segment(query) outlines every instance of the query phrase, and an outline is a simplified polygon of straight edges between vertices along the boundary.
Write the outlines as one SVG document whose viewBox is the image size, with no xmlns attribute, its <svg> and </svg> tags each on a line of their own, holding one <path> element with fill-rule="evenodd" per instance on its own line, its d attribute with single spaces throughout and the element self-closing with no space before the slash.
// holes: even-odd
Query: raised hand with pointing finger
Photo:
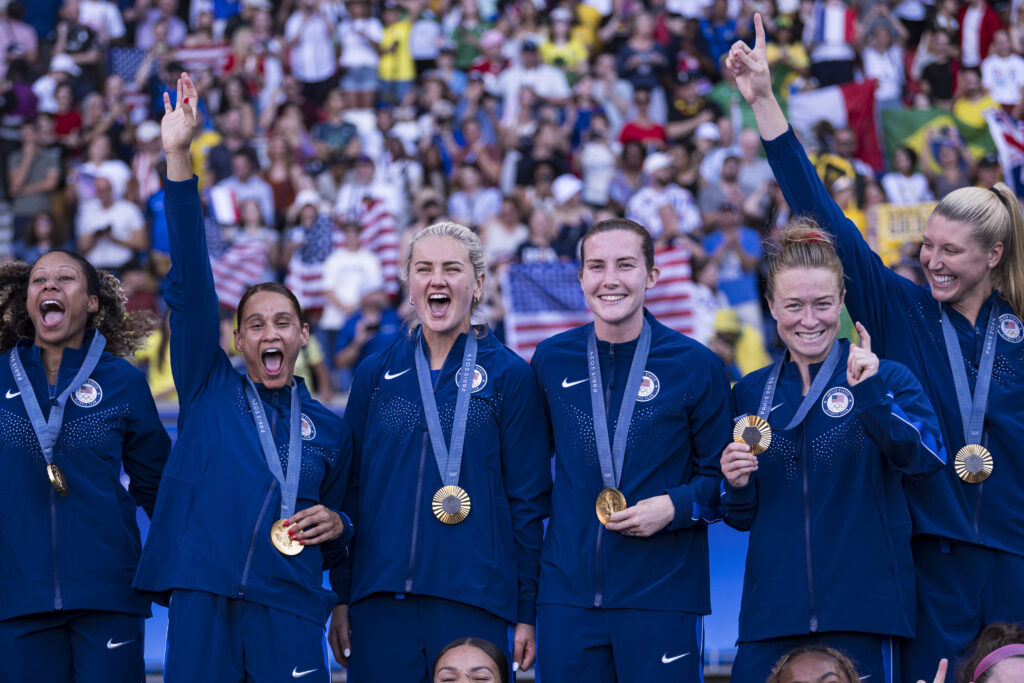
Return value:
<svg viewBox="0 0 1024 683">
<path fill-rule="evenodd" d="M 763 22 L 760 14 L 754 14 L 755 44 L 753 50 L 743 41 L 736 41 L 730 49 L 726 62 L 726 66 L 736 78 L 738 88 L 747 102 L 752 104 L 756 101 L 767 98 L 774 99 L 771 83 L 771 79 L 766 52 Z"/>
<path fill-rule="evenodd" d="M 871 351 L 871 339 L 866 329 L 861 323 L 857 322 L 855 326 L 860 338 L 860 344 L 851 344 L 847 364 L 847 383 L 852 387 L 877 374 L 879 363 L 878 356 Z"/>
</svg>

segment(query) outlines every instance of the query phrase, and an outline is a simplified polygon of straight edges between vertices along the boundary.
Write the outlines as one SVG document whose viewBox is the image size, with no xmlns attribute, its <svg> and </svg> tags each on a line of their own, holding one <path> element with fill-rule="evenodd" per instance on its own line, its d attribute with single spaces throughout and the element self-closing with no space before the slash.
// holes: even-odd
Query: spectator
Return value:
<svg viewBox="0 0 1024 683">
<path fill-rule="evenodd" d="M 242 133 L 242 113 L 235 109 L 227 109 L 217 116 L 217 130 L 220 138 L 219 142 L 207 148 L 205 165 L 209 171 L 211 184 L 215 184 L 229 177 L 232 172 L 232 158 L 234 154 L 243 151 L 254 152 L 248 144 L 248 139 Z"/>
<path fill-rule="evenodd" d="M 1017 54 L 1012 53 L 1009 35 L 1006 30 L 1000 30 L 994 33 L 991 52 L 981 63 L 982 86 L 987 90 L 989 95 L 1009 113 L 1016 118 L 1021 118 L 1022 108 L 1022 89 L 1024 89 L 1024 58 Z"/>
<path fill-rule="evenodd" d="M 713 0 L 710 4 L 707 18 L 700 19 L 699 24 L 701 34 L 706 44 L 709 55 L 714 64 L 719 64 L 732 45 L 740 36 L 737 20 L 729 17 L 729 5 L 728 0 Z"/>
<path fill-rule="evenodd" d="M 354 168 L 350 178 L 341 185 L 333 206 L 333 214 L 343 220 L 356 220 L 361 213 L 368 198 L 379 198 L 387 195 L 386 189 L 376 183 L 374 161 L 369 157 L 364 155 L 355 160 Z"/>
<path fill-rule="evenodd" d="M 717 104 L 699 94 L 699 75 L 692 72 L 681 72 L 678 77 L 675 87 L 675 95 L 668 111 L 667 135 L 673 144 L 689 144 L 698 127 L 705 123 L 713 125 L 722 115 L 722 110 Z"/>
<path fill-rule="evenodd" d="M 108 0 L 80 0 L 78 21 L 93 31 L 101 45 L 107 46 L 124 38 L 127 32 L 120 9 L 117 4 Z"/>
<path fill-rule="evenodd" d="M 72 79 L 81 75 L 81 70 L 71 57 L 65 54 L 57 54 L 51 60 L 49 70 L 33 84 L 32 90 L 38 100 L 38 110 L 52 113 L 57 111 L 56 91 L 58 86 L 63 83 L 69 83 Z"/>
<path fill-rule="evenodd" d="M 405 103 L 407 97 L 412 91 L 416 77 L 414 61 L 409 50 L 409 41 L 412 25 L 411 17 L 401 17 L 401 9 L 396 0 L 385 0 L 382 11 L 382 20 L 384 29 L 380 44 L 381 55 L 378 66 L 378 73 L 381 84 L 380 98 L 384 101 L 396 106 Z"/>
<path fill-rule="evenodd" d="M 996 32 L 1002 27 L 1002 22 L 993 8 L 984 0 L 970 0 L 960 8 L 957 18 L 960 28 L 959 44 L 961 66 L 968 68 L 977 68 L 988 55 Z"/>
<path fill-rule="evenodd" d="M 335 337 L 350 316 L 360 309 L 364 298 L 383 290 L 384 283 L 380 260 L 374 253 L 360 246 L 360 225 L 355 221 L 344 221 L 341 228 L 344 239 L 341 247 L 334 249 L 323 264 L 323 284 L 326 301 L 319 325 L 327 340 L 326 348 L 335 349 Z"/>
<path fill-rule="evenodd" d="M 552 184 L 552 194 L 554 199 L 555 209 L 553 216 L 555 240 L 553 246 L 559 257 L 565 260 L 579 260 L 579 243 L 582 238 L 594 221 L 591 210 L 582 203 L 581 196 L 584 182 L 569 173 L 555 178 Z"/>
<path fill-rule="evenodd" d="M 56 249 L 73 249 L 73 243 L 70 237 L 65 223 L 56 221 L 53 214 L 48 211 L 41 211 L 32 218 L 24 232 L 23 237 L 13 245 L 13 256 L 17 259 L 28 263 L 32 263 L 41 256 Z"/>
<path fill-rule="evenodd" d="M 254 199 L 259 204 L 264 223 L 273 226 L 275 218 L 274 199 L 272 187 L 256 173 L 258 166 L 253 154 L 249 150 L 240 149 L 233 152 L 231 156 L 231 175 L 216 184 L 214 188 L 230 194 L 236 203 L 240 203 L 248 199 Z"/>
<path fill-rule="evenodd" d="M 564 7 L 557 7 L 550 13 L 551 29 L 550 38 L 539 46 L 540 55 L 545 63 L 562 69 L 574 77 L 578 76 L 581 69 L 586 63 L 588 52 L 586 47 L 581 40 L 571 35 L 572 23 L 572 15 L 570 10 Z"/>
<path fill-rule="evenodd" d="M 976 164 L 966 145 L 954 129 L 946 129 L 939 134 L 933 129 L 929 129 L 926 134 L 925 141 L 922 147 L 921 164 L 922 171 L 929 181 L 934 196 L 941 198 L 955 189 L 969 186 Z"/>
<path fill-rule="evenodd" d="M 610 125 L 607 117 L 602 113 L 597 113 L 591 119 L 590 124 L 584 134 L 585 138 L 579 156 L 579 164 L 584 185 L 582 199 L 588 205 L 598 207 L 607 205 L 611 199 L 610 194 L 612 181 L 615 175 L 618 155 L 621 146 L 609 140 Z"/>
<path fill-rule="evenodd" d="M 311 133 L 318 160 L 325 161 L 336 155 L 357 156 L 359 143 L 358 130 L 355 125 L 345 119 L 346 105 L 346 95 L 340 89 L 333 89 L 328 93 L 323 106 L 323 119 L 312 127 Z"/>
<path fill-rule="evenodd" d="M 520 52 L 520 63 L 504 70 L 498 81 L 498 87 L 504 97 L 504 110 L 502 121 L 506 125 L 514 120 L 519 113 L 520 91 L 525 88 L 529 88 L 541 102 L 546 102 L 560 106 L 567 103 L 572 93 L 566 76 L 560 69 L 542 62 L 538 54 L 538 45 L 532 41 L 525 41 Z"/>
<path fill-rule="evenodd" d="M 344 97 L 344 106 L 349 109 L 356 108 L 368 109 L 372 107 L 378 86 L 379 47 L 383 38 L 383 26 L 378 18 L 371 16 L 369 0 L 350 0 L 347 4 L 349 17 L 337 25 L 337 42 L 342 47 L 339 62 L 342 72 L 340 87 Z"/>
<path fill-rule="evenodd" d="M 360 308 L 348 318 L 338 334 L 333 359 L 335 368 L 342 370 L 353 371 L 366 358 L 390 347 L 401 333 L 402 323 L 396 310 L 385 305 L 386 297 L 375 295 L 363 297 Z"/>
<path fill-rule="evenodd" d="M 822 87 L 854 81 L 855 50 L 857 13 L 841 0 L 817 0 L 812 3 L 803 3 L 801 13 L 804 24 L 803 35 L 803 43 L 810 47 L 811 71 L 818 85 Z"/>
<path fill-rule="evenodd" d="M 529 232 L 522 219 L 519 207 L 514 197 L 508 195 L 502 199 L 501 207 L 497 215 L 484 224 L 480 232 L 481 241 L 483 246 L 485 259 L 493 268 L 514 258 L 519 246 L 528 239 Z"/>
<path fill-rule="evenodd" d="M 634 118 L 626 122 L 619 135 L 619 143 L 624 143 L 632 141 L 639 142 L 649 149 L 664 150 L 667 141 L 665 128 L 658 124 L 651 121 L 648 114 L 651 98 L 650 90 L 643 88 L 635 88 L 633 96 L 633 102 L 636 114 Z"/>
<path fill-rule="evenodd" d="M 454 221 L 463 225 L 472 226 L 482 226 L 499 213 L 502 202 L 502 195 L 497 188 L 483 186 L 481 172 L 475 164 L 468 164 L 461 167 L 457 173 L 456 183 L 459 189 L 450 196 L 448 204 L 448 215 Z"/>
<path fill-rule="evenodd" d="M 145 121 L 135 130 L 135 137 L 138 144 L 137 149 L 132 159 L 131 170 L 134 187 L 133 199 L 141 206 L 145 206 L 151 196 L 161 189 L 161 180 L 157 169 L 163 159 L 163 151 L 160 142 L 160 133 L 159 124 L 152 121 Z"/>
<path fill-rule="evenodd" d="M 922 91 L 930 97 L 935 106 L 951 109 L 957 73 L 959 69 L 959 63 L 955 60 L 956 48 L 953 44 L 951 36 L 942 30 L 931 35 L 931 44 L 927 48 L 932 57 L 930 63 L 923 67 L 921 74 L 921 81 Z"/>
<path fill-rule="evenodd" d="M 293 75 L 302 85 L 304 98 L 318 105 L 323 101 L 332 84 L 331 80 L 336 70 L 336 58 L 333 40 L 333 30 L 330 22 L 319 5 L 318 0 L 298 0 L 297 8 L 288 19 L 284 29 L 285 48 L 288 52 L 288 59 Z"/>
<path fill-rule="evenodd" d="M 456 68 L 463 71 L 469 68 L 480 54 L 479 43 L 482 36 L 490 27 L 489 23 L 480 18 L 480 9 L 476 0 L 463 0 L 455 4 L 455 8 L 450 16 L 455 23 L 449 38 L 454 54 Z"/>
<path fill-rule="evenodd" d="M 38 56 L 38 39 L 33 27 L 23 21 L 24 15 L 24 5 L 18 0 L 10 0 L 2 10 L 0 17 L 0 82 L 5 78 L 9 62 L 15 59 L 22 59 L 30 63 L 36 63 Z"/>
<path fill-rule="evenodd" d="M 882 186 L 890 202 L 899 205 L 904 205 L 918 203 L 934 199 L 925 176 L 917 170 L 917 154 L 908 147 L 899 147 L 893 157 L 893 171 L 885 175 L 882 179 Z"/>
<path fill-rule="evenodd" d="M 166 24 L 165 43 L 172 47 L 178 47 L 184 43 L 188 31 L 185 23 L 178 15 L 178 0 L 155 0 L 155 7 L 150 7 L 144 18 L 135 29 L 135 48 L 145 51 L 149 50 L 155 42 L 154 28 L 158 21 Z"/>
<path fill-rule="evenodd" d="M 985 110 L 999 106 L 986 92 L 982 85 L 980 70 L 976 68 L 964 68 L 959 71 L 958 86 L 959 96 L 955 99 L 952 111 L 959 124 L 975 131 L 983 136 L 988 130 L 988 125 L 983 115 Z"/>
<path fill-rule="evenodd" d="M 703 247 L 711 261 L 718 266 L 718 283 L 741 322 L 760 332 L 763 328 L 757 273 L 763 253 L 760 236 L 757 231 L 742 225 L 742 216 L 739 206 L 726 200 L 718 207 L 716 228 L 703 241 Z"/>
<path fill-rule="evenodd" d="M 771 360 L 764 348 L 763 336 L 756 328 L 741 322 L 735 311 L 730 308 L 725 308 L 717 311 L 714 322 L 714 334 L 706 344 L 724 361 L 730 382 L 734 383 L 748 374 L 769 364 Z"/>
<path fill-rule="evenodd" d="M 619 50 L 617 56 L 617 67 L 619 74 L 636 88 L 644 88 L 650 91 L 660 87 L 663 76 L 668 72 L 669 63 L 663 49 L 654 39 L 654 20 L 646 11 L 639 11 L 633 17 L 632 31 L 628 40 Z"/>
<path fill-rule="evenodd" d="M 643 173 L 649 183 L 631 197 L 626 206 L 626 218 L 634 221 L 645 227 L 658 242 L 667 243 L 678 237 L 688 236 L 701 226 L 700 213 L 691 194 L 672 182 L 673 174 L 673 162 L 669 156 L 660 152 L 655 152 L 647 156 L 643 163 Z"/>
<path fill-rule="evenodd" d="M 85 202 L 80 208 L 77 220 L 77 249 L 94 267 L 116 272 L 134 262 L 148 249 L 149 243 L 142 214 L 138 207 L 124 199 L 116 198 L 110 180 L 100 175 L 94 182 L 96 197 Z"/>
<path fill-rule="evenodd" d="M 895 42 L 892 27 L 900 24 L 874 23 L 870 29 L 867 41 L 861 52 L 864 77 L 877 79 L 878 83 L 875 93 L 876 106 L 877 110 L 900 108 L 905 81 L 903 49 Z"/>
<path fill-rule="evenodd" d="M 60 184 L 60 154 L 56 150 L 43 147 L 39 144 L 39 138 L 35 123 L 27 122 L 20 126 L 21 147 L 7 158 L 6 167 L 8 184 L 7 191 L 12 200 L 13 222 L 13 238 L 19 239 L 32 218 L 41 212 L 50 211 L 52 204 L 51 194 Z M 9 237 L 2 242 L 11 242 Z"/>
<path fill-rule="evenodd" d="M 529 234 L 528 239 L 517 248 L 517 259 L 522 263 L 553 263 L 558 261 L 559 257 L 552 245 L 555 238 L 554 223 L 551 214 L 543 208 L 535 207 L 529 214 L 528 226 Z"/>
</svg>

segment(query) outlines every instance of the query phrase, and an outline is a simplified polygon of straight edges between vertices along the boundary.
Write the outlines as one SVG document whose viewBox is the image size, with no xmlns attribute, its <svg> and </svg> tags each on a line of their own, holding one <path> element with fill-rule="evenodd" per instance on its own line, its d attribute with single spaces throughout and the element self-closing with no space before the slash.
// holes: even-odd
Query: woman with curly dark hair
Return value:
<svg viewBox="0 0 1024 683">
<path fill-rule="evenodd" d="M 0 388 L 7 388 L 0 409 L 0 576 L 0 680 L 105 681 L 139 681 L 143 676 L 143 626 L 151 602 L 131 587 L 141 548 L 135 508 L 140 505 L 151 515 L 170 446 L 143 374 L 123 359 L 141 344 L 147 325 L 141 316 L 125 314 L 125 296 L 115 277 L 98 271 L 79 254 L 55 249 L 33 262 L 0 264 Z M 127 491 L 120 482 L 122 464 L 130 483 Z"/>
</svg>

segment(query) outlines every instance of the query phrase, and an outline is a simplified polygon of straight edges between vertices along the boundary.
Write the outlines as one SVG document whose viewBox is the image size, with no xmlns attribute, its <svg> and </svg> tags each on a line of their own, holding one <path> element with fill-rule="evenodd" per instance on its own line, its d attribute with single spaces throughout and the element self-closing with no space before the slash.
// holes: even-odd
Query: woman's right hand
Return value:
<svg viewBox="0 0 1024 683">
<path fill-rule="evenodd" d="M 198 93 L 188 74 L 183 72 L 177 82 L 177 95 L 175 105 L 172 109 L 168 92 L 163 94 L 165 113 L 161 123 L 161 136 L 165 151 L 169 153 L 175 152 L 188 151 L 194 133 L 198 125 L 195 108 L 198 102 Z"/>
<path fill-rule="evenodd" d="M 749 483 L 752 473 L 758 469 L 757 458 L 750 451 L 749 444 L 738 442 L 731 442 L 724 450 L 721 457 L 721 470 L 730 486 L 734 488 L 743 488 Z"/>
<path fill-rule="evenodd" d="M 730 69 L 737 82 L 737 86 L 746 101 L 752 105 L 758 101 L 774 97 L 770 72 L 766 55 L 765 34 L 761 14 L 754 14 L 755 44 L 752 50 L 744 41 L 736 41 L 730 49 L 726 62 L 726 68 Z"/>
<path fill-rule="evenodd" d="M 336 661 L 341 665 L 347 668 L 348 664 L 348 659 L 351 653 L 350 624 L 348 613 L 348 605 L 337 605 L 333 609 L 327 638 Z"/>
</svg>

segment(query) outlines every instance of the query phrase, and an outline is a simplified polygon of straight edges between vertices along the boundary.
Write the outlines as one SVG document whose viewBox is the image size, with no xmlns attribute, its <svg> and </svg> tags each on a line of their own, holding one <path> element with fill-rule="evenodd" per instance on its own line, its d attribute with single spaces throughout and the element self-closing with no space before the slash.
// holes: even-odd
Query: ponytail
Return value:
<svg viewBox="0 0 1024 683">
<path fill-rule="evenodd" d="M 973 187 L 961 188 L 946 195 L 935 208 L 934 213 L 950 220 L 966 223 L 972 227 L 972 236 L 986 251 L 1001 242 L 1004 246 L 1001 258 L 991 275 L 992 285 L 1000 290 L 1018 317 L 1024 317 L 1024 219 L 1016 197 L 1011 189 L 1003 183 L 998 183 L 989 189 Z"/>
</svg>

